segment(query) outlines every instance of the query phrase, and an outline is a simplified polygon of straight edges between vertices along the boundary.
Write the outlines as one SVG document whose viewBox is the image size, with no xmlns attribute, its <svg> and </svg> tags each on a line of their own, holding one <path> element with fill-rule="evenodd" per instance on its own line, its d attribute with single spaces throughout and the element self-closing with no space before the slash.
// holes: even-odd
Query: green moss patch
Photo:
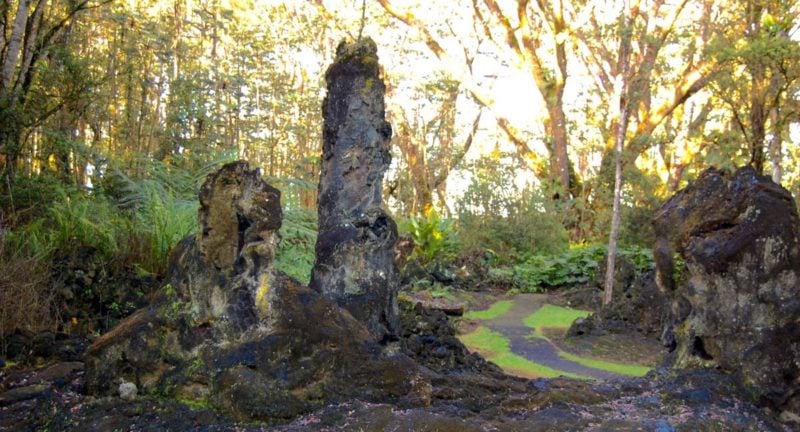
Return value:
<svg viewBox="0 0 800 432">
<path fill-rule="evenodd" d="M 493 304 L 487 309 L 479 311 L 471 311 L 464 314 L 464 318 L 469 319 L 488 320 L 495 319 L 506 314 L 514 306 L 514 301 L 510 300 L 502 300 Z"/>
<path fill-rule="evenodd" d="M 595 359 L 581 357 L 564 351 L 559 351 L 558 355 L 562 358 L 582 365 L 591 368 L 627 376 L 640 377 L 645 375 L 651 370 L 649 367 L 632 364 L 624 364 L 616 363 Z"/>
<path fill-rule="evenodd" d="M 553 305 L 546 304 L 523 320 L 525 325 L 534 329 L 534 336 L 550 340 L 544 334 L 543 329 L 567 329 L 577 318 L 584 318 L 589 315 L 588 311 L 575 309 L 571 309 Z M 650 371 L 649 367 L 632 364 L 626 364 L 616 363 L 590 358 L 583 357 L 558 349 L 558 355 L 563 359 L 577 363 L 587 367 L 595 369 L 623 375 L 639 377 L 645 375 Z"/>
<path fill-rule="evenodd" d="M 470 350 L 480 352 L 488 360 L 496 364 L 510 373 L 527 377 L 534 377 L 553 378 L 562 376 L 580 379 L 589 379 L 589 377 L 562 371 L 531 361 L 511 352 L 509 340 L 504 336 L 485 327 L 479 327 L 474 331 L 459 338 Z"/>
<path fill-rule="evenodd" d="M 522 321 L 527 326 L 533 328 L 536 337 L 543 337 L 542 328 L 567 328 L 578 318 L 584 318 L 588 316 L 590 312 L 583 310 L 566 308 L 549 304 L 545 304 Z"/>
</svg>

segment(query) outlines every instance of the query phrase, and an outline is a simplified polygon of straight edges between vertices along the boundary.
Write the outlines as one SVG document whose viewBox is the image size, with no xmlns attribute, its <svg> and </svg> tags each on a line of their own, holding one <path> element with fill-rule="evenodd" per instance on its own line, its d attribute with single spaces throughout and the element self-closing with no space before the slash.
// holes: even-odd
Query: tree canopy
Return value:
<svg viewBox="0 0 800 432">
<path fill-rule="evenodd" d="M 402 215 L 418 215 L 433 210 L 447 216 L 488 211 L 465 202 L 477 193 L 497 194 L 480 170 L 491 170 L 490 176 L 511 176 L 515 197 L 544 197 L 543 211 L 557 220 L 573 240 L 605 238 L 610 227 L 615 159 L 621 162 L 620 204 L 624 222 L 641 223 L 639 216 L 709 166 L 731 167 L 751 164 L 797 194 L 800 190 L 800 29 L 800 6 L 785 0 L 622 0 L 613 2 L 488 0 L 414 2 L 391 0 L 364 3 L 354 0 L 316 0 L 309 2 L 242 0 L 131 0 L 127 2 L 42 0 L 9 0 L 0 7 L 0 163 L 6 194 L 19 179 L 49 175 L 68 185 L 97 188 L 112 169 L 137 178 L 146 175 L 148 161 L 201 167 L 220 158 L 245 158 L 296 188 L 298 206 L 314 207 L 320 148 L 322 77 L 339 39 L 369 35 L 377 42 L 388 93 L 388 115 L 394 127 L 393 162 L 384 194 L 392 210 Z M 514 212 L 509 207 L 492 209 L 501 218 Z M 635 226 L 621 234 L 636 237 Z"/>
</svg>

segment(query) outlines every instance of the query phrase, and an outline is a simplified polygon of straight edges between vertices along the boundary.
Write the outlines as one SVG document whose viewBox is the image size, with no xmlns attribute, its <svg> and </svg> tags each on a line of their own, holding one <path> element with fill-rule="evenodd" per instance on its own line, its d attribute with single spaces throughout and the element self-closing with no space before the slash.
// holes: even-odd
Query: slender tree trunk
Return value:
<svg viewBox="0 0 800 432">
<path fill-rule="evenodd" d="M 631 29 L 631 8 L 629 0 L 625 0 L 622 13 L 623 25 L 621 31 L 620 52 L 619 57 L 620 71 L 615 84 L 616 89 L 615 93 L 619 95 L 619 118 L 615 138 L 615 181 L 611 228 L 609 236 L 607 270 L 606 268 L 603 304 L 607 305 L 612 301 L 615 271 L 615 264 L 617 252 L 617 243 L 621 221 L 621 194 L 623 179 L 622 159 L 630 111 L 630 106 L 628 102 L 628 91 L 630 71 Z"/>
<path fill-rule="evenodd" d="M 750 110 L 751 144 L 751 158 L 750 163 L 759 174 L 763 174 L 765 158 L 764 151 L 764 146 L 766 134 L 765 127 L 766 120 L 765 105 L 762 91 L 758 88 L 762 85 L 756 82 L 758 78 L 754 78 L 753 83 L 754 87 Z"/>
<path fill-rule="evenodd" d="M 769 145 L 770 160 L 772 167 L 772 178 L 774 182 L 780 184 L 782 180 L 782 175 L 783 171 L 782 166 L 782 146 L 781 133 L 782 131 L 779 122 L 779 115 L 778 108 L 773 106 L 770 111 L 770 120 L 772 127 L 772 134 Z"/>
<path fill-rule="evenodd" d="M 0 92 L 6 91 L 10 86 L 13 74 L 16 68 L 19 56 L 20 50 L 24 35 L 25 25 L 28 15 L 29 4 L 28 0 L 20 0 L 18 6 L 10 36 L 6 49 L 6 55 L 0 71 Z"/>
<path fill-rule="evenodd" d="M 746 64 L 751 76 L 751 92 L 749 117 L 750 125 L 750 149 L 751 155 L 750 164 L 759 174 L 763 174 L 765 156 L 764 151 L 766 114 L 766 99 L 767 87 L 765 66 L 758 61 L 753 61 Z M 753 1 L 747 4 L 748 25 L 746 35 L 747 39 L 756 40 L 761 33 L 761 21 L 764 8 L 763 2 Z"/>
</svg>

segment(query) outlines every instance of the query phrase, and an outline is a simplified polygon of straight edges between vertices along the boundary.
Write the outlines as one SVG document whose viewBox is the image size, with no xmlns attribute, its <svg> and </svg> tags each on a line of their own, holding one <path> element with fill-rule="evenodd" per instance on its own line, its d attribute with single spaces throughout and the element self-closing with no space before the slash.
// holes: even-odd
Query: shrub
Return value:
<svg viewBox="0 0 800 432">
<path fill-rule="evenodd" d="M 436 210 L 427 210 L 424 216 L 412 217 L 405 222 L 401 224 L 402 229 L 410 235 L 414 243 L 414 249 L 409 259 L 415 259 L 424 265 L 451 260 L 457 255 L 459 248 L 454 221 L 440 218 Z"/>
<path fill-rule="evenodd" d="M 496 153 L 487 158 L 476 162 L 470 168 L 473 175 L 469 186 L 455 206 L 458 215 L 460 239 L 466 250 L 488 250 L 495 254 L 501 262 L 518 262 L 531 254 L 540 253 L 553 253 L 565 250 L 568 244 L 569 237 L 562 220 L 563 213 L 557 207 L 558 203 L 543 195 L 539 186 L 535 184 L 520 185 L 515 180 L 517 175 L 513 156 L 501 153 Z"/>
<path fill-rule="evenodd" d="M 584 284 L 594 280 L 596 271 L 600 266 L 605 264 L 604 259 L 608 248 L 604 245 L 578 245 L 558 254 L 541 254 L 533 255 L 523 262 L 512 267 L 499 270 L 501 274 L 512 274 L 512 281 L 520 290 L 530 292 L 540 292 L 547 289 L 563 286 Z M 638 275 L 654 267 L 651 250 L 635 246 L 619 248 L 618 254 L 631 260 Z"/>
</svg>

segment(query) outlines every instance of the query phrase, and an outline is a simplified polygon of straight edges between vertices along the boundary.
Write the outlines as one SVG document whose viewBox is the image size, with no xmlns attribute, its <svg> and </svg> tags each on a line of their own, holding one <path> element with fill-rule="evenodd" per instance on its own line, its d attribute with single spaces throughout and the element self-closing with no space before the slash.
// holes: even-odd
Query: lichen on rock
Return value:
<svg viewBox="0 0 800 432">
<path fill-rule="evenodd" d="M 790 193 L 767 177 L 759 175 L 749 166 L 733 172 L 711 169 L 704 171 L 698 179 L 665 203 L 655 214 L 654 225 L 658 244 L 669 249 L 669 254 L 661 250 L 662 259 L 657 261 L 658 283 L 671 299 L 673 331 L 676 345 L 675 366 L 680 367 L 711 366 L 734 372 L 770 405 L 797 410 L 800 404 L 795 395 L 800 391 L 800 284 L 800 225 L 796 208 Z M 672 260 L 663 258 L 676 251 L 686 263 L 679 283 L 673 280 Z"/>
<path fill-rule="evenodd" d="M 382 208 L 382 180 L 391 160 L 390 150 L 391 126 L 385 119 L 384 100 L 385 86 L 380 77 L 376 44 L 367 38 L 356 42 L 339 44 L 335 61 L 326 72 L 328 94 L 323 104 L 323 152 L 318 201 L 319 233 L 316 248 L 316 258 L 310 286 L 346 309 L 367 327 L 377 341 L 396 337 L 399 323 L 397 301 L 398 278 L 394 257 L 397 229 L 395 222 Z"/>
<path fill-rule="evenodd" d="M 186 237 L 172 253 L 168 282 L 152 305 L 133 314 L 93 343 L 87 354 L 87 389 L 91 394 L 106 395 L 115 393 L 114 383 L 123 380 L 136 386 L 142 394 L 159 394 L 201 404 L 209 404 L 238 420 L 277 420 L 290 418 L 324 404 L 356 397 L 377 401 L 424 398 L 427 387 L 414 362 L 401 353 L 384 353 L 366 327 L 332 301 L 271 267 L 281 222 L 280 193 L 264 182 L 257 170 L 251 170 L 244 161 L 226 165 L 208 177 L 200 192 L 199 235 Z"/>
</svg>

